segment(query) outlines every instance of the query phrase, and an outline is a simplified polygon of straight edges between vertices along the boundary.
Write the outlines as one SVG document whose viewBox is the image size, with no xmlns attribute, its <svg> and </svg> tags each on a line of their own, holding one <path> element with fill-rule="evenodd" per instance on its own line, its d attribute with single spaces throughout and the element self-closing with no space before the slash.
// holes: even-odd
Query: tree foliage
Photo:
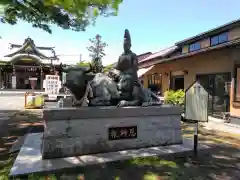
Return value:
<svg viewBox="0 0 240 180">
<path fill-rule="evenodd" d="M 0 21 L 4 23 L 8 23 L 14 25 L 20 20 L 24 20 L 30 23 L 35 27 L 40 28 L 50 33 L 51 33 L 50 24 L 54 24 L 59 26 L 65 29 L 71 29 L 77 31 L 84 31 L 87 26 L 95 23 L 96 18 L 99 16 L 108 16 L 117 15 L 119 5 L 124 0 L 0 0 Z"/>
<path fill-rule="evenodd" d="M 99 58 L 97 59 L 103 59 L 101 58 L 105 56 L 104 50 L 105 52 L 105 48 L 107 45 L 108 44 L 102 41 L 102 37 L 98 34 L 92 39 L 89 39 L 89 40 L 91 44 L 88 48 L 87 46 L 88 51 L 90 52 L 89 56 L 93 59 Z"/>
<path fill-rule="evenodd" d="M 105 48 L 107 45 L 108 44 L 102 41 L 102 38 L 98 33 L 93 39 L 89 39 L 89 40 L 91 44 L 88 48 L 87 46 L 87 48 L 90 53 L 89 55 L 92 59 L 92 64 L 91 62 L 93 69 L 94 67 L 94 72 L 99 73 L 97 72 L 102 72 L 103 67 L 102 63 L 102 59 L 105 55 L 104 50 L 105 52 Z"/>
</svg>

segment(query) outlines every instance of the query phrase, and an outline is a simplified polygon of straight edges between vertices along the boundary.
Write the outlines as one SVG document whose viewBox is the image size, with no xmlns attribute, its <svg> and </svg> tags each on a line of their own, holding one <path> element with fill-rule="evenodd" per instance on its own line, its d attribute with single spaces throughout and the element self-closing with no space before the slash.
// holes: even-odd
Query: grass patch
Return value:
<svg viewBox="0 0 240 180">
<path fill-rule="evenodd" d="M 185 177 L 186 170 L 185 163 L 189 160 L 182 158 L 180 158 L 173 161 L 162 159 L 158 157 L 149 157 L 145 158 L 136 158 L 131 160 L 115 162 L 110 163 L 105 165 L 104 168 L 99 168 L 99 167 L 91 169 L 91 168 L 82 171 L 84 172 L 82 176 L 76 176 L 81 173 L 77 171 L 75 177 L 80 180 L 84 180 L 85 179 L 80 177 L 86 177 L 87 180 L 89 179 L 91 180 L 98 179 L 102 180 L 109 179 L 109 176 L 116 180 L 129 180 L 134 179 L 138 180 L 138 179 L 149 180 L 178 180 L 182 178 L 180 177 Z M 8 175 L 13 163 L 14 158 L 11 158 L 5 162 L 1 167 L 0 176 L 0 180 L 8 180 Z M 58 180 L 56 176 L 52 174 L 45 176 L 41 176 L 34 174 L 30 174 L 27 179 L 30 180 Z M 187 176 L 188 178 L 192 178 L 194 180 L 194 176 Z M 66 173 L 60 175 L 67 177 Z M 17 178 L 13 180 L 21 180 Z M 78 170 L 81 171 L 83 170 Z"/>
<path fill-rule="evenodd" d="M 9 176 L 8 176 L 12 167 L 13 164 L 16 157 L 17 156 L 13 156 L 9 157 L 9 159 L 0 164 L 0 180 L 9 180 Z M 42 176 L 34 174 L 32 174 L 28 176 L 27 180 L 57 180 L 57 179 L 54 174 L 51 174 L 47 176 Z M 20 180 L 20 178 L 11 178 L 14 180 Z"/>
<path fill-rule="evenodd" d="M 132 160 L 129 161 L 130 164 L 134 164 L 140 166 L 145 166 L 143 165 L 158 167 L 166 166 L 172 168 L 178 168 L 178 164 L 177 166 L 176 162 L 160 159 L 159 157 L 148 157 L 146 158 L 136 158 Z"/>
<path fill-rule="evenodd" d="M 10 158 L 2 163 L 0 166 L 0 180 L 8 180 L 8 175 L 12 166 L 14 162 L 14 158 L 10 157 L 12 158 Z"/>
<path fill-rule="evenodd" d="M 145 174 L 143 178 L 145 180 L 160 180 L 160 178 L 157 174 L 150 172 L 149 172 Z"/>
</svg>

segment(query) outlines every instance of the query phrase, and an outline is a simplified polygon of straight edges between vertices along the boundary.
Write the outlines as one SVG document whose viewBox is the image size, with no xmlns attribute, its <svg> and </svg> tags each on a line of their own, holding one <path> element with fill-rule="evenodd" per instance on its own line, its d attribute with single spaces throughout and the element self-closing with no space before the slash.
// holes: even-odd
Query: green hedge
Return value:
<svg viewBox="0 0 240 180">
<path fill-rule="evenodd" d="M 184 105 L 185 96 L 185 92 L 182 90 L 172 91 L 174 90 L 168 90 L 170 91 L 166 91 L 164 94 L 164 98 L 165 104 L 183 105 Z"/>
</svg>

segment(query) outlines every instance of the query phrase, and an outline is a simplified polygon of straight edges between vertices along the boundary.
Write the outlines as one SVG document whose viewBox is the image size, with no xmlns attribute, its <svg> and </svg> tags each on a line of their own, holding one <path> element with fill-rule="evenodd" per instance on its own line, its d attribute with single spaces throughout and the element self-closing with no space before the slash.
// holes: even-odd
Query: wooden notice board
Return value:
<svg viewBox="0 0 240 180">
<path fill-rule="evenodd" d="M 209 94 L 203 86 L 197 81 L 196 80 L 185 92 L 185 119 L 188 120 L 199 121 L 203 122 L 207 122 L 208 120 L 208 106 Z"/>
</svg>

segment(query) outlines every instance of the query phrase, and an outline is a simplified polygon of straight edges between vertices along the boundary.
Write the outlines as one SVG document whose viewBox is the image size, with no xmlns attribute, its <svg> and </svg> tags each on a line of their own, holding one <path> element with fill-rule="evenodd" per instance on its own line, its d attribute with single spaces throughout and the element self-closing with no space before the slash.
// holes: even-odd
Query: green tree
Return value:
<svg viewBox="0 0 240 180">
<path fill-rule="evenodd" d="M 80 61 L 82 62 L 77 63 L 78 66 L 85 67 L 89 67 L 90 62 L 84 61 Z"/>
<path fill-rule="evenodd" d="M 87 46 L 87 48 L 90 53 L 89 55 L 92 59 L 92 63 L 91 63 L 94 69 L 94 72 L 99 73 L 97 72 L 102 72 L 103 67 L 102 63 L 102 59 L 105 55 L 104 50 L 105 52 L 105 48 L 107 45 L 108 44 L 102 41 L 102 37 L 98 34 L 92 39 L 89 39 L 89 40 L 91 44 L 88 48 Z"/>
<path fill-rule="evenodd" d="M 95 23 L 96 18 L 99 16 L 108 16 L 117 15 L 119 5 L 124 0 L 0 0 L 0 22 L 4 23 L 8 23 L 14 25 L 20 20 L 26 21 L 30 23 L 35 27 L 40 28 L 50 33 L 52 32 L 49 26 L 50 24 L 54 24 L 59 26 L 65 29 L 71 29 L 77 31 L 84 31 L 86 28 L 88 26 Z"/>
</svg>

